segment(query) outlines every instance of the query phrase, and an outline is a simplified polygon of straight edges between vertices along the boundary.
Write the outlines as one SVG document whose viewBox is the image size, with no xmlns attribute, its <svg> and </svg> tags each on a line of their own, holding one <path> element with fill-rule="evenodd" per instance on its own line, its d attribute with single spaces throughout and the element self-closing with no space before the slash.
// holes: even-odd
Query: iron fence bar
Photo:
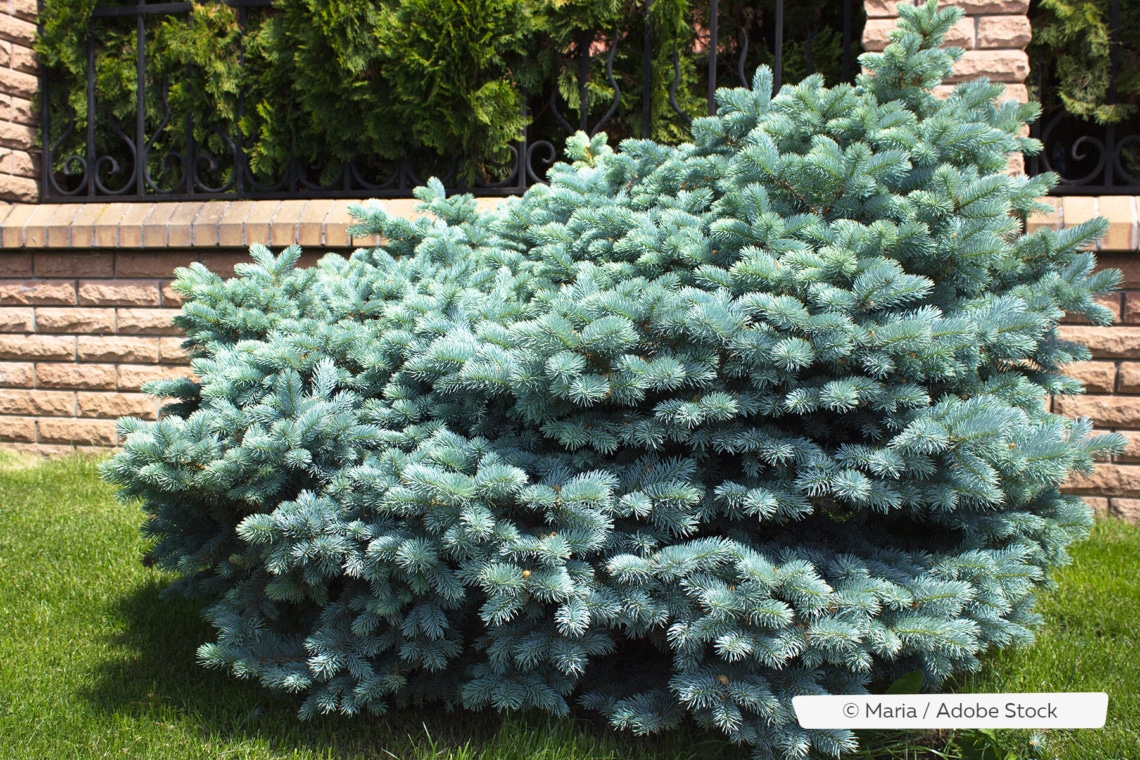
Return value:
<svg viewBox="0 0 1140 760">
<path fill-rule="evenodd" d="M 90 14 L 94 18 L 119 17 L 137 15 L 159 15 L 181 13 L 192 11 L 193 4 L 189 2 L 176 2 L 174 3 L 142 4 L 131 6 L 97 7 Z M 272 7 L 272 0 L 221 0 L 223 4 L 233 8 L 252 7 Z"/>
<path fill-rule="evenodd" d="M 642 80 L 642 111 L 641 134 L 642 139 L 649 139 L 651 132 L 652 100 L 651 92 L 652 84 L 652 49 L 653 33 L 651 15 L 652 4 L 653 0 L 646 0 L 644 15 L 644 34 Z"/>
<path fill-rule="evenodd" d="M 843 6 L 843 20 L 842 43 L 843 47 L 842 58 L 842 77 L 844 82 L 851 82 L 851 40 L 852 30 L 851 23 L 852 19 L 851 0 L 844 0 Z"/>
<path fill-rule="evenodd" d="M 710 28 L 708 74 L 708 90 L 707 99 L 709 116 L 714 116 L 716 112 L 715 92 L 717 77 L 716 67 L 717 63 L 719 5 L 718 0 L 710 0 Z"/>
<path fill-rule="evenodd" d="M 778 92 L 782 84 L 783 66 L 783 46 L 784 24 L 784 4 L 783 0 L 776 0 L 775 13 L 775 32 L 774 53 L 774 90 Z"/>
<path fill-rule="evenodd" d="M 139 195 L 145 194 L 145 187 L 148 157 L 146 147 L 145 124 L 145 112 L 146 92 L 145 73 L 146 53 L 145 16 L 140 13 L 136 18 L 136 98 L 135 189 Z M 138 0 L 137 8 L 145 7 L 145 0 Z"/>
<path fill-rule="evenodd" d="M 85 180 L 87 184 L 87 193 L 88 197 L 94 198 L 96 193 L 96 183 L 98 171 L 95 141 L 95 59 L 94 31 L 90 23 L 88 27 L 87 51 L 87 90 L 86 94 L 87 110 L 86 118 L 87 122 L 87 143 Z"/>
</svg>

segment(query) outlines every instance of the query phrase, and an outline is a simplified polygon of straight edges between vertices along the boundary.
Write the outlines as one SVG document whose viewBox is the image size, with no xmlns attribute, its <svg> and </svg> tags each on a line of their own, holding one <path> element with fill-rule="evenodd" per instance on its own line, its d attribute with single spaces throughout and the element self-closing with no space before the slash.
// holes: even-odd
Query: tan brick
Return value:
<svg viewBox="0 0 1140 760">
<path fill-rule="evenodd" d="M 1140 394 L 1140 362 L 1121 362 L 1118 371 L 1118 392 L 1123 393 L 1133 393 Z"/>
<path fill-rule="evenodd" d="M 1113 498 L 1111 501 L 1110 513 L 1115 517 L 1131 523 L 1140 523 L 1140 499 L 1130 498 Z"/>
<path fill-rule="evenodd" d="M 64 391 L 0 389 L 0 414 L 32 416 L 65 416 L 70 417 L 75 415 L 75 393 Z"/>
<path fill-rule="evenodd" d="M 75 338 L 70 336 L 10 335 L 0 335 L 0 359 L 7 359 L 23 361 L 44 360 L 74 360 L 75 354 Z"/>
<path fill-rule="evenodd" d="M 72 305 L 76 303 L 76 289 L 74 281 L 28 280 L 2 280 L 0 284 L 0 304 L 7 305 Z"/>
<path fill-rule="evenodd" d="M 72 221 L 70 233 L 72 247 L 77 249 L 88 248 L 94 246 L 94 224 L 103 212 L 105 204 L 91 203 L 81 203 L 79 207 L 79 211 Z M 112 270 L 105 275 L 99 276 L 112 276 L 113 272 L 113 257 L 111 257 Z M 89 274 L 83 276 L 94 276 Z"/>
<path fill-rule="evenodd" d="M 1095 218 L 1097 214 L 1096 209 L 1096 198 L 1091 196 L 1065 196 L 1062 200 L 1064 227 L 1072 227 Z"/>
<path fill-rule="evenodd" d="M 261 201 L 255 201 L 253 207 L 244 222 L 244 239 L 247 246 L 254 243 L 268 244 L 270 237 L 270 224 L 282 201 L 268 200 Z"/>
<path fill-rule="evenodd" d="M 46 236 L 47 224 L 58 209 L 58 206 L 51 204 L 41 204 L 33 211 L 24 224 L 23 246 L 30 248 L 36 248 L 43 247 L 46 243 Z"/>
<path fill-rule="evenodd" d="M 281 201 L 275 212 L 270 225 L 266 244 L 275 247 L 283 247 L 295 244 L 297 240 L 297 228 L 305 207 L 310 202 L 306 199 L 292 199 Z"/>
<path fill-rule="evenodd" d="M 1086 345 L 1094 358 L 1140 358 L 1140 327 L 1124 326 L 1098 327 L 1064 325 L 1058 328 L 1059 336 L 1064 340 L 1077 342 Z"/>
<path fill-rule="evenodd" d="M 940 0 L 939 7 L 950 5 L 961 7 L 967 16 L 1001 15 L 1014 14 L 1024 14 L 1028 11 L 1029 0 Z M 864 5 L 867 18 L 898 17 L 897 6 L 901 4 L 913 4 L 913 0 L 866 0 Z"/>
<path fill-rule="evenodd" d="M 0 417 L 0 441 L 36 442 L 36 419 L 29 417 Z"/>
<path fill-rule="evenodd" d="M 165 307 L 175 307 L 182 305 L 182 298 L 174 289 L 171 282 L 163 282 L 160 287 L 161 297 L 161 305 Z"/>
<path fill-rule="evenodd" d="M 323 236 L 327 247 L 343 247 L 351 245 L 352 241 L 347 231 L 348 227 L 357 221 L 348 214 L 348 206 L 357 205 L 359 201 L 344 200 L 338 199 L 332 204 L 323 226 Z"/>
<path fill-rule="evenodd" d="M 125 210 L 117 225 L 118 233 L 118 245 L 123 248 L 140 248 L 143 244 L 143 227 L 146 220 L 154 211 L 158 204 L 147 202 L 131 203 Z"/>
<path fill-rule="evenodd" d="M 219 245 L 219 233 L 218 226 L 230 202 L 214 200 L 205 202 L 199 212 L 191 229 L 192 237 L 191 243 L 194 247 L 215 246 Z"/>
<path fill-rule="evenodd" d="M 34 386 L 34 364 L 25 362 L 0 361 L 0 386 L 9 387 L 30 388 Z"/>
<path fill-rule="evenodd" d="M 184 377 L 194 377 L 192 372 L 188 367 L 173 366 L 139 365 L 122 364 L 118 365 L 118 387 L 120 391 L 139 391 L 144 383 L 160 380 Z"/>
<path fill-rule="evenodd" d="M 0 250 L 0 277 L 7 278 L 26 278 L 32 276 L 32 253 L 25 251 Z"/>
<path fill-rule="evenodd" d="M 147 248 L 161 248 L 168 246 L 168 224 L 179 204 L 172 202 L 155 203 L 155 208 L 142 224 L 142 245 Z"/>
<path fill-rule="evenodd" d="M 80 204 L 59 204 L 55 212 L 49 219 L 45 226 L 45 247 L 66 248 L 71 245 L 71 222 L 82 208 Z"/>
<path fill-rule="evenodd" d="M 222 277 L 227 278 L 234 276 L 234 266 L 239 263 L 248 263 L 252 261 L 248 253 L 231 251 L 217 252 L 203 251 L 200 256 L 200 261 L 203 266 Z"/>
<path fill-rule="evenodd" d="M 100 205 L 100 213 L 92 223 L 93 245 L 99 247 L 114 248 L 119 246 L 119 232 L 120 224 L 134 204 L 126 203 L 107 203 Z"/>
<path fill-rule="evenodd" d="M 1090 417 L 1098 427 L 1107 428 L 1140 428 L 1140 397 L 1108 395 L 1092 395 L 1093 396 L 1057 397 L 1054 401 L 1054 412 L 1063 416 L 1071 418 Z"/>
<path fill-rule="evenodd" d="M 4 149 L 0 151 L 0 170 L 3 174 L 14 175 L 34 179 L 39 178 L 39 168 L 38 157 L 24 150 Z"/>
<path fill-rule="evenodd" d="M 169 247 L 188 247 L 192 245 L 192 231 L 195 219 L 205 203 L 201 201 L 191 201 L 176 204 L 168 222 L 166 232 Z"/>
<path fill-rule="evenodd" d="M 118 252 L 115 257 L 116 277 L 163 278 L 170 278 L 176 268 L 185 267 L 197 260 L 197 256 L 192 251 L 170 253 L 166 252 Z"/>
<path fill-rule="evenodd" d="M 80 280 L 78 294 L 79 303 L 83 305 L 114 306 L 158 306 L 160 302 L 159 282 L 155 280 Z"/>
<path fill-rule="evenodd" d="M 0 38 L 28 47 L 33 47 L 36 40 L 37 29 L 35 23 L 5 13 L 0 15 Z"/>
<path fill-rule="evenodd" d="M 36 312 L 36 333 L 66 333 L 109 334 L 115 332 L 115 314 L 113 309 L 62 307 L 39 307 Z"/>
<path fill-rule="evenodd" d="M 964 52 L 962 57 L 954 66 L 952 76 L 947 78 L 947 82 L 967 81 L 980 77 L 986 77 L 995 82 L 1023 82 L 1029 72 L 1028 56 L 1022 50 L 973 50 Z"/>
<path fill-rule="evenodd" d="M 116 379 L 115 365 L 110 364 L 44 363 L 36 363 L 37 388 L 81 389 L 85 390 L 98 389 L 114 390 Z"/>
<path fill-rule="evenodd" d="M 39 113 L 32 100 L 8 95 L 0 99 L 0 119 L 23 124 L 36 125 L 39 121 Z"/>
<path fill-rule="evenodd" d="M 79 416 L 85 418 L 106 418 L 133 417 L 152 420 L 157 418 L 158 400 L 145 394 L 133 393 L 99 393 L 82 391 L 77 393 L 77 403 Z"/>
<path fill-rule="evenodd" d="M 1099 496 L 1140 498 L 1140 466 L 1130 465 L 1098 464 L 1092 475 L 1074 474 L 1063 487 L 1064 491 L 1076 494 L 1090 494 Z"/>
<path fill-rule="evenodd" d="M 1109 499 L 1102 497 L 1086 496 L 1082 499 L 1093 511 L 1095 516 L 1105 516 L 1109 514 Z"/>
<path fill-rule="evenodd" d="M 33 332 L 34 318 L 34 310 L 30 307 L 0 307 L 0 333 L 28 333 Z"/>
<path fill-rule="evenodd" d="M 158 362 L 158 341 L 154 338 L 127 337 L 121 336 L 79 336 L 77 342 L 77 353 L 80 361 L 91 362 L 109 362 L 154 363 Z"/>
<path fill-rule="evenodd" d="M 1025 49 L 1031 40 L 1032 36 L 1031 28 L 1028 17 L 1023 15 L 1007 15 L 1003 16 L 985 16 L 978 18 L 978 48 L 1006 48 Z"/>
<path fill-rule="evenodd" d="M 246 200 L 239 200 L 231 203 L 224 209 L 217 225 L 218 244 L 224 247 L 239 247 L 247 245 L 244 235 L 244 222 L 254 208 L 254 201 Z"/>
<path fill-rule="evenodd" d="M 9 7 L 14 15 L 23 19 L 34 22 L 37 20 L 39 11 L 38 4 L 38 0 L 9 0 Z"/>
<path fill-rule="evenodd" d="M 1116 363 L 1109 361 L 1074 362 L 1064 368 L 1064 373 L 1069 376 L 1081 381 L 1085 386 L 1086 393 L 1110 393 L 1114 392 L 1116 373 Z"/>
<path fill-rule="evenodd" d="M 323 224 L 333 204 L 332 200 L 322 199 L 312 199 L 306 205 L 299 218 L 297 228 L 297 242 L 303 246 L 323 246 Z"/>
<path fill-rule="evenodd" d="M 117 325 L 119 334 L 144 335 L 178 335 L 184 331 L 171 323 L 172 319 L 181 313 L 181 309 L 118 309 Z"/>
<path fill-rule="evenodd" d="M 41 419 L 38 423 L 39 443 L 64 443 L 111 446 L 116 444 L 115 422 L 111 420 Z"/>
<path fill-rule="evenodd" d="M 0 175 L 0 200 L 6 200 L 24 203 L 36 203 L 39 199 L 39 184 L 37 180 L 30 178 L 11 175 Z"/>
<path fill-rule="evenodd" d="M 1101 196 L 1098 200 L 1098 213 L 1109 220 L 1109 230 L 1099 243 L 1100 250 L 1111 251 L 1135 251 L 1137 246 L 1137 224 L 1136 201 L 1135 196 Z"/>
<path fill-rule="evenodd" d="M 185 340 L 182 338 L 160 338 L 160 361 L 165 364 L 189 364 L 189 355 L 182 345 Z"/>
<path fill-rule="evenodd" d="M 34 126 L 9 122 L 0 122 L 0 146 L 23 151 L 28 151 L 35 148 L 37 131 Z M 26 76 L 10 70 L 0 69 L 0 83 L 7 76 Z"/>
<path fill-rule="evenodd" d="M 34 259 L 35 276 L 47 278 L 80 278 L 113 277 L 113 255 L 109 252 L 70 252 L 36 252 Z"/>
<path fill-rule="evenodd" d="M 37 66 L 37 61 L 35 53 L 33 49 L 20 45 L 13 45 L 11 56 L 11 68 L 28 74 L 35 75 L 38 73 Z"/>
<path fill-rule="evenodd" d="M 38 208 L 36 204 L 26 203 L 19 203 L 13 205 L 3 221 L 0 242 L 5 250 L 2 255 L 11 255 L 7 252 L 14 248 L 22 247 L 24 243 L 23 230 L 27 220 Z"/>
</svg>

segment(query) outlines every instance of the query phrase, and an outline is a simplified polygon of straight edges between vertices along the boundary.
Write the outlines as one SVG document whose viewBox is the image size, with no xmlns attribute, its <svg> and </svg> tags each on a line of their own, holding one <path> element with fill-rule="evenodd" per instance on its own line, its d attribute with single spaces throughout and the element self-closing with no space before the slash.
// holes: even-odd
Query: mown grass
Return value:
<svg viewBox="0 0 1140 760">
<path fill-rule="evenodd" d="M 374 758 L 478 760 L 576 760 L 612 758 L 747 758 L 748 752 L 712 734 L 690 729 L 647 740 L 615 733 L 587 719 L 552 720 L 538 714 L 513 717 L 435 710 L 378 717 L 295 719 L 297 702 L 196 664 L 195 649 L 212 634 L 193 603 L 158 598 L 168 578 L 139 562 L 145 547 L 137 529 L 142 513 L 113 499 L 110 489 L 99 481 L 96 462 L 79 458 L 32 464 L 0 454 L 0 758 L 7 760 L 62 760 L 66 758 L 247 759 Z M 1140 660 L 1130 625 L 1140 604 L 1140 529 L 1104 523 L 1092 541 L 1077 549 L 1077 564 L 1061 573 L 1061 587 L 1042 602 L 1049 624 L 1036 646 L 994 658 L 992 671 L 965 686 L 978 690 L 1107 690 L 1110 695 L 1109 727 L 1104 730 L 1060 733 L 1052 744 L 1059 758 L 1140 758 L 1140 710 L 1136 697 Z M 910 739 L 879 736 L 875 743 L 895 751 L 877 755 L 899 757 Z M 1011 731 L 1001 735 L 1003 746 L 1025 745 L 1025 736 Z"/>
</svg>

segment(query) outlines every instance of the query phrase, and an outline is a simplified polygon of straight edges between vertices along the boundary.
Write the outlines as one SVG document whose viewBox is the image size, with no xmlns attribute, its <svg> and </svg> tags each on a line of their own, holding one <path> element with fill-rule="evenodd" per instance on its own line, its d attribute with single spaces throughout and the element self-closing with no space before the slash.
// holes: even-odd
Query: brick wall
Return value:
<svg viewBox="0 0 1140 760">
<path fill-rule="evenodd" d="M 116 445 L 113 419 L 123 415 L 155 419 L 158 403 L 138 391 L 149 380 L 190 374 L 179 331 L 169 323 L 181 303 L 169 285 L 175 269 L 197 260 L 218 273 L 231 273 L 234 263 L 249 260 L 245 246 L 261 241 L 278 248 L 298 242 L 307 248 L 302 265 L 310 265 L 328 249 L 344 253 L 377 240 L 349 238 L 347 207 L 355 201 L 292 200 L 174 203 L 0 205 L 0 433 L 0 445 L 45 454 Z M 388 212 L 412 217 L 413 200 L 385 202 Z M 492 206 L 497 200 L 485 199 L 479 203 Z"/>
<path fill-rule="evenodd" d="M 34 146 L 38 121 L 31 102 L 38 89 L 37 66 L 33 49 L 36 32 L 37 0 L 7 0 L 0 3 L 0 199 L 30 201 L 38 200 L 38 151 Z"/>
</svg>

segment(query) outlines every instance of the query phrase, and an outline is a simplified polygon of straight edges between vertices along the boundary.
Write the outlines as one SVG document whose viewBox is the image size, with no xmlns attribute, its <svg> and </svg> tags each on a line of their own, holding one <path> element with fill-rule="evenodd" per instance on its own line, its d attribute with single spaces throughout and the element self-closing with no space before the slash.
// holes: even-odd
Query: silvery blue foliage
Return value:
<svg viewBox="0 0 1140 760">
<path fill-rule="evenodd" d="M 472 708 L 568 710 L 576 702 L 639 734 L 665 729 L 690 716 L 754 747 L 756 758 L 802 758 L 812 749 L 838 755 L 856 746 L 850 732 L 801 730 L 790 707 L 795 694 L 864 693 L 876 683 L 919 668 L 931 689 L 953 673 L 976 669 L 985 650 L 1031 639 L 1033 594 L 1091 524 L 1090 510 L 1058 486 L 1121 442 L 1048 412 L 1045 395 L 1081 390 L 1060 368 L 1088 352 L 1057 337 L 1056 322 L 1067 312 L 1104 324 L 1111 316 L 1093 298 L 1115 286 L 1115 272 L 1096 273 L 1087 245 L 1105 230 L 1103 221 L 1022 235 L 1021 223 L 1053 179 L 1007 175 L 1008 155 L 1039 147 L 1019 134 L 1036 107 L 994 101 L 1003 88 L 983 81 L 960 85 L 945 101 L 931 95 L 958 53 L 937 46 L 960 13 L 901 5 L 901 27 L 885 52 L 862 56 L 869 75 L 829 90 L 817 76 L 772 95 L 770 72 L 758 70 L 752 89 L 721 90 L 718 115 L 694 122 L 692 143 L 673 148 L 632 140 L 612 152 L 600 137 L 571 140 L 573 163 L 554 166 L 550 183 L 486 212 L 469 197 L 445 198 L 437 182 L 418 193 L 425 215 L 411 221 L 389 217 L 374 203 L 357 208 L 359 234 L 381 234 L 385 244 L 299 270 L 297 247 L 275 256 L 261 246 L 230 281 L 193 264 L 176 281 L 197 380 L 153 383 L 149 392 L 179 399 L 158 422 L 120 421 L 126 444 L 104 471 L 125 497 L 142 500 L 156 563 L 179 574 L 177 587 L 204 598 L 218 637 L 200 649 L 201 661 L 303 696 L 301 714 L 374 712 L 436 699 Z"/>
</svg>

